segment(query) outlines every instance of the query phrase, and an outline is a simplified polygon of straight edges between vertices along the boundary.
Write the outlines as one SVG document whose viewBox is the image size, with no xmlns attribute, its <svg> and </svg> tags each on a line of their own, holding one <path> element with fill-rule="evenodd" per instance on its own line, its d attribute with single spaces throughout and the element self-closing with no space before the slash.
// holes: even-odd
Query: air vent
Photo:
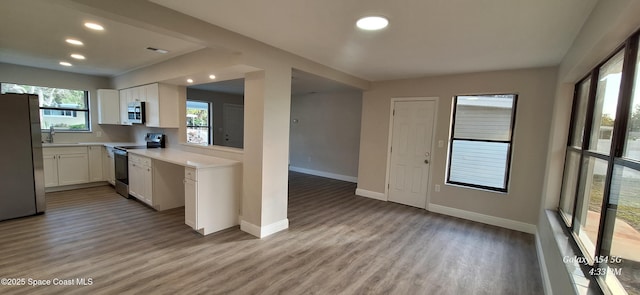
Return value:
<svg viewBox="0 0 640 295">
<path fill-rule="evenodd" d="M 169 52 L 169 51 L 162 49 L 155 48 L 151 47 L 148 47 L 145 49 L 156 52 L 157 53 L 165 54 Z"/>
</svg>

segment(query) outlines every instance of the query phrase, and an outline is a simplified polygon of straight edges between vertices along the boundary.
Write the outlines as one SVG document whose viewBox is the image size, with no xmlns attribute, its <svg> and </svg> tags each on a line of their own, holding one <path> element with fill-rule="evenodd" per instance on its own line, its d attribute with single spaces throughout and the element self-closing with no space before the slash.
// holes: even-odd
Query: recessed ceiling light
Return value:
<svg viewBox="0 0 640 295">
<path fill-rule="evenodd" d="M 104 29 L 104 27 L 98 24 L 89 22 L 85 22 L 87 23 L 84 23 L 84 26 L 90 29 L 98 31 L 103 31 Z"/>
<path fill-rule="evenodd" d="M 69 38 L 65 40 L 67 43 L 75 45 L 83 45 L 83 42 L 76 39 L 73 39 Z"/>
<path fill-rule="evenodd" d="M 193 79 L 187 79 L 188 84 L 189 83 L 193 83 L 194 82 Z"/>
<path fill-rule="evenodd" d="M 86 59 L 84 58 L 86 57 L 80 54 L 71 54 L 70 56 L 75 59 L 82 60 Z"/>
<path fill-rule="evenodd" d="M 64 61 L 59 62 L 60 65 L 68 67 L 72 66 L 72 64 L 68 62 Z"/>
<path fill-rule="evenodd" d="M 388 26 L 388 19 L 384 17 L 378 16 L 371 16 L 367 17 L 364 17 L 359 19 L 356 24 L 358 28 L 365 30 L 379 30 L 384 28 Z"/>
<path fill-rule="evenodd" d="M 215 80 L 216 76 L 212 74 L 208 76 L 210 77 L 209 78 L 213 80 L 214 78 Z"/>
</svg>

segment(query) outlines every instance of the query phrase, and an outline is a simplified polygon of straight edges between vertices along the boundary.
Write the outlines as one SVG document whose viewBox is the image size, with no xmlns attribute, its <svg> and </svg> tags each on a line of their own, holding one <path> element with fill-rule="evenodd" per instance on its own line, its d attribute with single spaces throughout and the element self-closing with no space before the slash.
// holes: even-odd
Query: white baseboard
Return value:
<svg viewBox="0 0 640 295">
<path fill-rule="evenodd" d="M 537 229 L 535 225 L 517 221 L 496 217 L 454 208 L 433 204 L 428 204 L 429 211 L 442 214 L 478 222 L 492 225 L 527 233 L 535 234 Z"/>
<path fill-rule="evenodd" d="M 359 188 L 357 188 L 355 193 L 356 195 L 370 198 L 383 201 L 387 201 L 387 199 L 384 193 L 374 192 L 375 191 L 370 191 Z"/>
<path fill-rule="evenodd" d="M 357 183 L 357 177 L 331 173 L 327 172 L 304 168 L 297 167 L 293 166 L 290 166 L 289 169 L 291 171 L 318 176 L 333 179 L 345 181 L 355 183 Z"/>
<path fill-rule="evenodd" d="M 538 261 L 539 267 L 541 272 L 544 294 L 547 295 L 552 295 L 553 293 L 551 288 L 551 284 L 549 274 L 547 269 L 541 242 L 539 238 L 539 235 L 536 231 L 535 238 L 535 243 Z"/>
<path fill-rule="evenodd" d="M 275 233 L 286 229 L 289 227 L 289 223 L 288 219 L 284 219 L 277 222 L 261 227 L 253 224 L 244 220 L 241 220 L 240 225 L 241 230 L 255 236 L 259 238 L 263 238 L 270 235 Z"/>
</svg>

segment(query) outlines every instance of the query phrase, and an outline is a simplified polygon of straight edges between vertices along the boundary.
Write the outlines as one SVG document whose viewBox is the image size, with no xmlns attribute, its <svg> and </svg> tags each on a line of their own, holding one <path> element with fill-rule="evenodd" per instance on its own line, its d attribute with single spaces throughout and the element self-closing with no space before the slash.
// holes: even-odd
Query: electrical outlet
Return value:
<svg viewBox="0 0 640 295">
<path fill-rule="evenodd" d="M 99 137 L 97 138 L 102 137 L 102 131 L 97 131 L 96 133 L 96 137 Z"/>
<path fill-rule="evenodd" d="M 443 140 L 439 140 L 438 143 L 438 147 L 440 148 L 444 147 L 444 141 Z"/>
<path fill-rule="evenodd" d="M 436 192 L 440 192 L 440 185 L 438 184 L 435 185 L 435 190 Z"/>
</svg>

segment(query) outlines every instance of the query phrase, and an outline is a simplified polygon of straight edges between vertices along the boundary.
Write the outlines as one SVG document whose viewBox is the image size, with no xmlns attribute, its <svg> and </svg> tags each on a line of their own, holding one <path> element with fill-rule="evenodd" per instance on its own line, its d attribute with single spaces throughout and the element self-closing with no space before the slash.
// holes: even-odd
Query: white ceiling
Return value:
<svg viewBox="0 0 640 295">
<path fill-rule="evenodd" d="M 76 11 L 60 0 L 1 0 L 0 5 L 0 62 L 86 74 L 105 76 L 113 76 L 178 56 L 204 47 L 203 46 L 118 22 Z M 106 29 L 102 32 L 97 32 L 84 28 L 83 23 L 90 20 L 102 24 Z M 72 46 L 63 41 L 70 36 L 84 41 L 84 46 Z M 147 46 L 169 50 L 169 54 L 161 54 L 147 50 Z M 74 60 L 68 56 L 72 53 L 85 54 L 86 60 L 82 61 Z M 58 64 L 63 60 L 71 62 L 74 67 L 65 67 Z"/>
<path fill-rule="evenodd" d="M 310 94 L 321 92 L 354 91 L 358 90 L 358 89 L 321 77 L 295 69 L 292 70 L 291 90 L 291 94 L 295 96 Z M 233 79 L 219 82 L 208 83 L 190 86 L 189 88 L 240 95 L 244 95 L 244 79 Z"/>
<path fill-rule="evenodd" d="M 156 3 L 364 79 L 375 81 L 434 75 L 557 65 L 569 48 L 597 0 L 397 0 L 326 0 L 322 1 L 298 0 L 274 0 L 270 1 L 250 0 L 138 0 Z M 199 44 L 75 10 L 68 0 L 1 0 L 0 5 L 0 62 L 18 64 L 94 75 L 113 76 L 202 48 Z M 390 19 L 390 27 L 378 32 L 365 32 L 354 28 L 357 18 L 370 14 L 383 15 Z M 85 20 L 99 21 L 107 28 L 103 33 L 92 32 L 81 26 Z M 82 39 L 86 46 L 74 49 L 62 40 L 71 36 Z M 71 61 L 68 54 L 77 52 L 86 55 L 86 61 Z M 148 46 L 170 50 L 169 54 L 164 55 L 145 50 Z M 76 66 L 69 68 L 58 65 L 60 60 L 68 60 Z"/>
<path fill-rule="evenodd" d="M 279 0 L 265 1 L 211 0 L 150 0 L 150 1 L 318 62 L 368 80 L 387 80 L 432 75 L 547 66 L 557 65 L 568 50 L 595 4 L 597 0 L 398 0 L 325 0 L 321 1 Z M 355 22 L 360 17 L 371 14 L 387 16 L 390 22 L 390 26 L 380 32 L 368 32 L 355 29 Z"/>
</svg>

